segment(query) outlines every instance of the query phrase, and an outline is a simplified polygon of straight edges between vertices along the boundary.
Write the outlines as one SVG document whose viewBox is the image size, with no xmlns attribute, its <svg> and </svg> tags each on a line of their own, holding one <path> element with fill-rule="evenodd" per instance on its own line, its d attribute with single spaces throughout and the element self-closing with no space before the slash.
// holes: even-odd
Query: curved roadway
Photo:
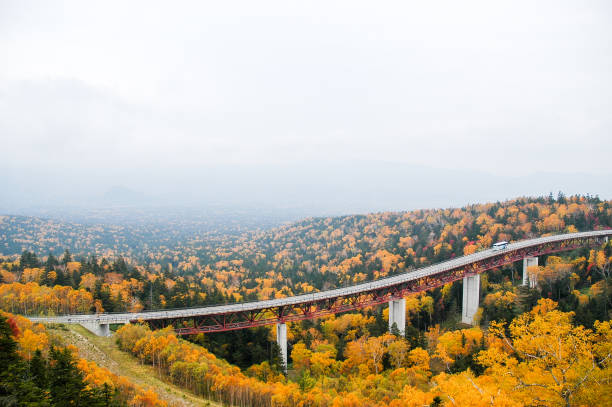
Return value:
<svg viewBox="0 0 612 407">
<path fill-rule="evenodd" d="M 99 314 L 79 314 L 49 317 L 27 317 L 34 322 L 59 323 L 92 323 L 105 324 L 126 323 L 137 320 L 149 320 L 222 314 L 245 311 L 251 311 L 311 302 L 320 300 L 336 298 L 340 296 L 354 294 L 371 291 L 380 288 L 392 286 L 457 268 L 507 252 L 547 243 L 580 238 L 612 236 L 612 230 L 595 231 L 557 235 L 520 241 L 508 244 L 506 248 L 501 250 L 495 250 L 489 249 L 404 273 L 394 276 L 352 286 L 319 292 L 278 299 L 195 308 L 191 308 L 133 313 Z"/>
</svg>

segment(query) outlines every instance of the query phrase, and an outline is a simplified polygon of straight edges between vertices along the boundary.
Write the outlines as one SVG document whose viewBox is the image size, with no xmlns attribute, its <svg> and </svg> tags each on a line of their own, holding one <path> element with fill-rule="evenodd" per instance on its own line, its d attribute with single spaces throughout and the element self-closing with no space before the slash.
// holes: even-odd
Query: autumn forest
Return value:
<svg viewBox="0 0 612 407">
<path fill-rule="evenodd" d="M 460 207 L 290 220 L 278 218 L 186 222 L 178 217 L 135 222 L 89 221 L 80 222 L 48 217 L 0 215 L 0 405 L 39 405 L 152 406 L 197 405 L 195 401 L 171 399 L 157 387 L 120 374 L 102 360 L 89 360 L 86 353 L 67 339 L 75 336 L 72 326 L 32 324 L 25 316 L 47 316 L 80 313 L 137 312 L 281 298 L 372 281 L 490 248 L 494 242 L 612 228 L 612 202 L 589 196 L 557 194 Z M 481 273 L 480 304 L 472 326 L 461 323 L 462 285 L 461 280 L 406 298 L 406 331 L 389 330 L 389 310 L 382 305 L 315 319 L 288 323 L 288 359 L 285 371 L 272 325 L 228 332 L 178 336 L 171 327 L 158 329 L 145 323 L 111 326 L 113 351 L 149 370 L 159 380 L 192 396 L 203 405 L 320 407 L 515 406 L 612 406 L 612 242 L 600 246 L 541 256 L 538 265 L 529 269 L 534 285 L 522 286 L 522 263 L 511 264 Z"/>
</svg>

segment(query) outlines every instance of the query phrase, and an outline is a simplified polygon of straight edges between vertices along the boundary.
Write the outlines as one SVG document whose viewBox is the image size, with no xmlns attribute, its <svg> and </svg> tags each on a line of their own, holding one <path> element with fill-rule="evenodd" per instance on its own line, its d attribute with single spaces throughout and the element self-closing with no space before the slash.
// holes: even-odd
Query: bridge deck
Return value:
<svg viewBox="0 0 612 407">
<path fill-rule="evenodd" d="M 237 313 L 251 311 L 256 311 L 317 302 L 327 299 L 331 300 L 336 298 L 374 291 L 379 289 L 398 285 L 425 277 L 432 276 L 471 265 L 490 258 L 494 258 L 504 254 L 545 244 L 589 238 L 600 238 L 612 236 L 612 230 L 602 230 L 569 234 L 556 235 L 532 239 L 511 243 L 504 249 L 500 250 L 489 249 L 404 273 L 395 276 L 342 288 L 278 299 L 222 305 L 204 307 L 130 313 L 79 314 L 48 317 L 28 317 L 34 322 L 61 323 L 97 323 L 101 324 L 116 323 L 127 323 L 131 321 L 142 320 L 147 321 L 151 320 L 172 319 Z"/>
</svg>

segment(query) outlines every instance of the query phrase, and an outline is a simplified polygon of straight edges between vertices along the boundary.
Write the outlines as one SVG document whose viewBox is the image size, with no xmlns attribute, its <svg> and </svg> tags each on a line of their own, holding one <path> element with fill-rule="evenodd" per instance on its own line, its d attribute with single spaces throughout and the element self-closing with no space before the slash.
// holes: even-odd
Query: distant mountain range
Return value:
<svg viewBox="0 0 612 407">
<path fill-rule="evenodd" d="M 539 196 L 562 191 L 567 195 L 576 194 L 598 195 L 603 199 L 612 198 L 612 184 L 610 175 L 595 175 L 576 172 L 566 173 L 539 173 L 515 176 L 499 176 L 484 172 L 430 168 L 405 164 L 374 162 L 324 163 L 259 166 L 242 165 L 204 168 L 191 171 L 176 170 L 156 173 L 132 171 L 128 173 L 111 170 L 96 174 L 80 171 L 56 170 L 48 171 L 4 169 L 0 178 L 0 213 L 32 214 L 28 209 L 56 207 L 102 208 L 112 206 L 208 207 L 253 209 L 288 210 L 304 216 L 334 215 L 438 207 L 454 207 L 476 202 L 499 201 L 518 196 Z"/>
<path fill-rule="evenodd" d="M 140 203 L 145 203 L 148 197 L 144 194 L 123 186 L 113 186 L 106 191 L 103 196 L 103 200 L 105 203 L 116 204 L 134 205 Z"/>
</svg>

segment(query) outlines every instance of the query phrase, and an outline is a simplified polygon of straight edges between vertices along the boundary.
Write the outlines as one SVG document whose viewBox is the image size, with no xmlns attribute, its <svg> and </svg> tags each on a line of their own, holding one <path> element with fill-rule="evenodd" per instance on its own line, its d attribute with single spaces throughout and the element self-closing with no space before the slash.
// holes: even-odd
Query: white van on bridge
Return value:
<svg viewBox="0 0 612 407">
<path fill-rule="evenodd" d="M 498 250 L 502 250 L 506 248 L 508 246 L 509 242 L 505 241 L 501 241 L 501 242 L 494 243 L 492 246 L 492 250 L 496 251 Z"/>
</svg>

